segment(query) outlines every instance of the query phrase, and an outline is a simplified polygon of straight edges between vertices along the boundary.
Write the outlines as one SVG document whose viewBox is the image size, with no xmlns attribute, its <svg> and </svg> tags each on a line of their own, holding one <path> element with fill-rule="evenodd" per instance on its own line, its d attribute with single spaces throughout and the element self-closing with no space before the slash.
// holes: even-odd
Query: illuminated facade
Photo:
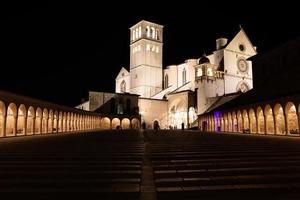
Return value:
<svg viewBox="0 0 300 200">
<path fill-rule="evenodd" d="M 252 80 L 252 62 L 246 59 L 256 54 L 256 48 L 252 44 L 242 28 L 230 42 L 225 38 L 220 38 L 216 40 L 216 49 L 212 54 L 193 59 L 187 59 L 184 63 L 168 66 L 164 69 L 162 65 L 163 51 L 163 26 L 143 20 L 136 24 L 130 28 L 130 64 L 129 71 L 123 67 L 120 71 L 115 81 L 116 84 L 115 93 L 128 93 L 140 95 L 139 102 L 139 108 L 142 121 L 146 123 L 148 127 L 153 127 L 154 121 L 158 121 L 161 128 L 181 128 L 182 122 L 186 128 L 197 124 L 197 115 L 203 113 L 207 110 L 222 97 L 231 93 L 244 92 L 249 90 L 253 87 Z"/>
<path fill-rule="evenodd" d="M 300 122 L 300 88 L 299 90 L 300 81 L 299 77 L 300 71 L 299 65 L 300 39 L 299 37 L 285 44 L 268 52 L 252 57 L 251 59 L 255 67 L 253 71 L 253 79 L 254 89 L 239 96 L 229 95 L 227 97 L 232 99 L 224 104 L 216 105 L 199 116 L 199 128 L 206 131 L 236 132 L 263 135 L 277 135 L 300 136 L 299 128 Z M 242 89 L 245 87 L 241 85 L 240 88 Z"/>
</svg>

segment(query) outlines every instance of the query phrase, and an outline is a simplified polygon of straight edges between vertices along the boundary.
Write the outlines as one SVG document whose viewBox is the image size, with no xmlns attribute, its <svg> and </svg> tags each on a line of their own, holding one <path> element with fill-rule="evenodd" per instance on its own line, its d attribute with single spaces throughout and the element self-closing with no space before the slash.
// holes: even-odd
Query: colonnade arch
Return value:
<svg viewBox="0 0 300 200">
<path fill-rule="evenodd" d="M 300 119 L 299 121 L 300 113 L 300 104 L 293 101 L 285 101 L 281 100 L 280 102 L 262 103 L 254 105 L 245 106 L 242 108 L 236 108 L 233 110 L 229 110 L 222 112 L 209 113 L 199 116 L 199 125 L 207 124 L 206 130 L 209 131 L 239 132 L 248 132 L 254 134 L 266 134 L 285 135 L 300 136 L 299 127 Z M 205 127 L 202 127 L 204 131 Z"/>
</svg>

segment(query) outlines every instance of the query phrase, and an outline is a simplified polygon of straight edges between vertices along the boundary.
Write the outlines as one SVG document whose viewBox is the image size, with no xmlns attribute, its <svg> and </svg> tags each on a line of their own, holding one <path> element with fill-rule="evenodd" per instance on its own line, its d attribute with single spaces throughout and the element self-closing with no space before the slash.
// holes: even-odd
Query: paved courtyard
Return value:
<svg viewBox="0 0 300 200">
<path fill-rule="evenodd" d="M 106 131 L 45 135 L 0 139 L 0 192 L 3 199 L 94 199 L 139 199 L 143 200 L 158 199 L 276 199 L 300 199 L 300 138 L 268 137 L 248 135 L 202 133 L 195 131 L 148 131 L 144 132 L 127 130 L 129 131 Z"/>
</svg>

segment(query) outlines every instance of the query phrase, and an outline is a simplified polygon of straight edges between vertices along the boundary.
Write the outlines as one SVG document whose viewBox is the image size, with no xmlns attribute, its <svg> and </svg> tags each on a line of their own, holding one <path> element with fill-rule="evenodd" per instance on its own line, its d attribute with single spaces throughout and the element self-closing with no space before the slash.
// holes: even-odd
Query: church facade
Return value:
<svg viewBox="0 0 300 200">
<path fill-rule="evenodd" d="M 209 110 L 238 96 L 241 92 L 245 92 L 253 88 L 252 63 L 248 59 L 256 54 L 256 47 L 254 47 L 242 27 L 230 41 L 226 38 L 220 38 L 216 39 L 216 49 L 211 54 L 202 56 L 197 58 L 186 59 L 184 62 L 177 65 L 163 66 L 163 26 L 149 21 L 142 20 L 130 28 L 130 63 L 129 68 L 122 67 L 115 80 L 115 94 L 138 95 L 137 105 L 141 120 L 141 123 L 145 123 L 147 128 L 153 128 L 154 123 L 158 123 L 161 129 L 172 128 L 179 128 L 183 125 L 187 128 L 194 126 L 198 126 L 197 116 Z M 89 110 L 90 104 L 90 100 L 76 107 Z"/>
<path fill-rule="evenodd" d="M 249 90 L 253 87 L 252 76 L 252 62 L 246 59 L 256 54 L 256 48 L 252 44 L 242 27 L 231 41 L 225 38 L 220 38 L 216 40 L 216 49 L 212 54 L 198 58 L 188 59 L 183 63 L 176 65 L 172 65 L 168 66 L 164 69 L 162 62 L 163 58 L 163 26 L 143 20 L 136 24 L 130 28 L 130 63 L 129 70 L 122 68 L 115 80 L 116 84 L 115 93 L 128 93 L 140 95 L 138 104 L 142 120 L 150 127 L 153 125 L 154 121 L 158 121 L 162 128 L 179 128 L 183 122 L 186 128 L 191 127 L 196 120 L 198 115 L 204 112 L 221 99 L 227 96 L 237 96 L 239 91 L 244 92 Z M 224 98 L 229 100 L 230 98 Z"/>
</svg>

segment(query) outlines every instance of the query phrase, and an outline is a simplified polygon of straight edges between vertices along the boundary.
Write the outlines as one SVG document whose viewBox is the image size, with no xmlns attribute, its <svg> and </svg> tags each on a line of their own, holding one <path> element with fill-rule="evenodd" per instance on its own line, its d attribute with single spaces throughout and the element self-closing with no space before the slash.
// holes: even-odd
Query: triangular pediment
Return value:
<svg viewBox="0 0 300 200">
<path fill-rule="evenodd" d="M 123 67 L 122 67 L 116 78 L 117 79 L 130 75 L 130 73 Z"/>
<path fill-rule="evenodd" d="M 255 48 L 248 37 L 243 28 L 240 29 L 240 30 L 230 42 L 226 47 L 225 49 L 228 50 L 232 51 L 237 52 L 243 53 L 250 56 L 256 55 L 257 53 Z"/>
</svg>

